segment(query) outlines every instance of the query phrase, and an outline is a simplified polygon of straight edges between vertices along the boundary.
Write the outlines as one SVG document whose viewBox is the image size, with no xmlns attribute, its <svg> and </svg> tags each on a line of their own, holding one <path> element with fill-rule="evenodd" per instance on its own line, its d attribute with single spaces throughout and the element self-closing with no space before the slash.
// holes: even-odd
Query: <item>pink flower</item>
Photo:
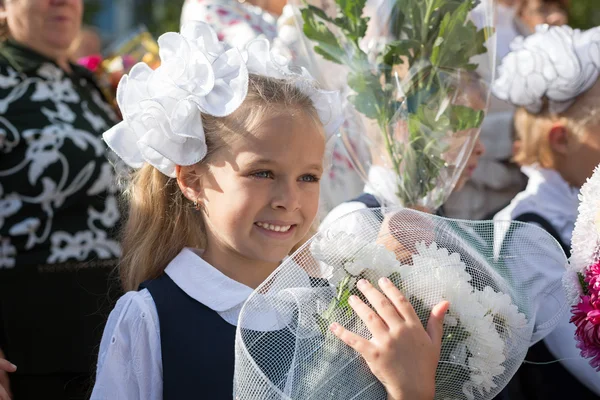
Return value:
<svg viewBox="0 0 600 400">
<path fill-rule="evenodd" d="M 99 55 L 93 55 L 85 57 L 84 57 L 77 60 L 78 64 L 83 66 L 89 70 L 93 72 L 95 72 L 99 66 L 102 61 L 102 57 Z"/>
<path fill-rule="evenodd" d="M 585 358 L 590 358 L 590 365 L 600 372 L 600 303 L 597 297 L 594 301 L 590 296 L 582 296 L 580 302 L 572 307 L 572 315 L 570 322 L 575 324 L 577 328 L 576 331 L 577 346 L 581 351 L 581 355 Z"/>
<path fill-rule="evenodd" d="M 592 300 L 594 301 L 599 298 L 600 292 L 600 262 L 597 263 L 588 268 L 586 272 L 584 280 L 588 285 L 589 294 L 592 296 Z"/>
</svg>

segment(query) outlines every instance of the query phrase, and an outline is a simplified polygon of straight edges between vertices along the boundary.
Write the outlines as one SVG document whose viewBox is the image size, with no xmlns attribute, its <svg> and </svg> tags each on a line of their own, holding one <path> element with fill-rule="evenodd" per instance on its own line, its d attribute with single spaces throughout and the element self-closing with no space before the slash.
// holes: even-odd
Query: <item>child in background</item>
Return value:
<svg viewBox="0 0 600 400">
<path fill-rule="evenodd" d="M 93 399 L 221 399 L 232 398 L 235 326 L 243 303 L 252 292 L 304 238 L 316 216 L 326 139 L 339 128 L 339 101 L 335 93 L 317 90 L 309 78 L 292 73 L 280 60 L 273 62 L 267 40 L 252 41 L 243 55 L 236 49 L 226 50 L 206 23 L 185 24 L 180 35 L 169 32 L 160 38 L 162 65 L 155 71 L 138 64 L 119 86 L 119 102 L 125 120 L 104 135 L 108 145 L 128 164 L 137 169 L 128 191 L 130 208 L 124 234 L 121 276 L 124 288 L 131 291 L 121 298 L 109 318 L 101 345 Z M 384 384 L 390 399 L 433 399 L 435 373 L 440 349 L 443 317 L 448 305 L 441 302 L 432 312 L 427 332 L 420 324 L 403 325 L 402 334 L 385 329 L 376 331 L 370 342 L 335 324 L 330 327 L 334 334 L 361 353 L 378 379 Z M 385 311 L 374 316 L 367 305 L 358 299 L 352 306 L 361 318 L 377 319 L 380 325 L 393 326 L 415 317 L 413 308 L 399 303 L 401 293 L 388 281 L 381 281 L 382 293 L 367 282 L 361 282 L 361 289 L 371 304 L 384 305 Z"/>
<path fill-rule="evenodd" d="M 517 220 L 537 224 L 554 236 L 568 255 L 579 203 L 578 196 L 580 188 L 600 161 L 600 84 L 598 80 L 600 68 L 600 27 L 583 32 L 573 30 L 567 26 L 559 27 L 539 26 L 535 34 L 524 39 L 520 38 L 512 44 L 513 50 L 505 59 L 500 69 L 500 75 L 494 86 L 495 95 L 519 107 L 515 116 L 517 142 L 515 159 L 529 178 L 527 188 L 516 196 L 510 204 L 495 216 L 495 220 Z M 545 363 L 557 360 L 562 361 L 540 365 L 524 364 L 517 375 L 520 385 L 519 390 L 525 399 L 562 399 L 566 398 L 591 399 L 600 395 L 600 375 L 579 354 L 574 337 L 575 326 L 569 323 L 569 316 L 565 315 L 558 327 L 543 340 L 531 348 L 526 360 Z M 543 286 L 553 272 L 545 265 L 539 265 L 532 260 L 519 268 L 528 268 L 533 280 Z M 549 297 L 560 293 L 545 293 Z"/>
<path fill-rule="evenodd" d="M 568 23 L 568 19 L 567 0 L 526 0 L 522 2 L 519 12 L 519 17 L 522 24 L 531 32 L 535 32 L 535 26 L 542 24 L 546 24 L 554 26 L 560 26 Z"/>
</svg>

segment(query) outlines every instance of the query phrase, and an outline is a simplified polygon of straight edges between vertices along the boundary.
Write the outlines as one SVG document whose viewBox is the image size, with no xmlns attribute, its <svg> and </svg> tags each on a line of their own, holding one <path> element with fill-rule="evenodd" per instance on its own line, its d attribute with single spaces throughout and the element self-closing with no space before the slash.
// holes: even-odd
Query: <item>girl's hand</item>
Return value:
<svg viewBox="0 0 600 400">
<path fill-rule="evenodd" d="M 330 328 L 336 336 L 359 353 L 366 361 L 371 371 L 384 386 L 388 395 L 388 400 L 430 400 L 434 398 L 435 390 L 435 374 L 440 355 L 444 316 L 449 306 L 449 302 L 441 302 L 433 308 L 428 322 L 426 331 L 410 303 L 388 278 L 382 278 L 379 283 L 384 295 L 366 280 L 358 281 L 358 287 L 375 310 L 373 310 L 356 296 L 351 296 L 349 301 L 351 306 L 372 334 L 372 338 L 368 340 L 334 323 Z"/>
<path fill-rule="evenodd" d="M 4 359 L 0 357 L 0 400 L 10 400 L 10 390 L 9 385 L 8 372 L 16 372 L 16 366 Z"/>
</svg>

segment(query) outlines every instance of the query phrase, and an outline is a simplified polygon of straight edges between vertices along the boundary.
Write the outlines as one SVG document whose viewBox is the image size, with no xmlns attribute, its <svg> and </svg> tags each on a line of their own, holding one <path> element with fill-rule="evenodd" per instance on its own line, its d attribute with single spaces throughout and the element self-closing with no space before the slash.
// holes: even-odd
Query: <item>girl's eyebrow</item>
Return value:
<svg viewBox="0 0 600 400">
<path fill-rule="evenodd" d="M 278 164 L 275 160 L 263 158 L 257 158 L 255 159 L 251 159 L 248 163 L 249 167 L 266 166 L 277 166 Z M 323 171 L 323 166 L 317 163 L 313 164 L 311 164 L 306 166 L 307 169 L 314 170 L 321 172 Z"/>
</svg>

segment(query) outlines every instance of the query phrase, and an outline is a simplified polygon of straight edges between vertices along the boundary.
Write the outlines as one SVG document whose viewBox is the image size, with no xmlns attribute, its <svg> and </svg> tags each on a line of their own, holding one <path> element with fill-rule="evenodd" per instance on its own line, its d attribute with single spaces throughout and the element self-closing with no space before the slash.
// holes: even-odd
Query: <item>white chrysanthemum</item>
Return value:
<svg viewBox="0 0 600 400">
<path fill-rule="evenodd" d="M 572 236 L 572 256 L 568 268 L 577 272 L 583 272 L 585 269 L 599 260 L 600 228 L 596 222 L 600 209 L 600 167 L 597 166 L 593 174 L 581 188 L 580 198 L 579 213 Z"/>
<path fill-rule="evenodd" d="M 410 285 L 414 286 L 414 294 L 426 299 L 427 306 L 432 307 L 440 300 L 446 298 L 450 292 L 460 294 L 473 291 L 470 282 L 472 277 L 466 271 L 466 265 L 460 260 L 460 255 L 455 253 L 449 254 L 448 250 L 444 248 L 439 248 L 435 242 L 428 247 L 424 242 L 416 244 L 417 253 L 412 256 L 413 266 L 405 266 L 401 268 L 400 273 L 404 287 Z M 442 286 L 436 282 L 443 282 Z"/>
<path fill-rule="evenodd" d="M 399 271 L 400 264 L 396 259 L 395 254 L 382 245 L 376 243 L 363 241 L 350 234 L 343 232 L 338 232 L 330 237 L 324 237 L 320 240 L 315 240 L 311 245 L 311 251 L 313 256 L 334 269 L 329 279 L 331 284 L 336 285 L 340 283 L 347 275 L 356 276 L 368 270 L 372 273 L 368 274 L 375 280 L 381 277 L 387 277 L 393 273 Z"/>
<path fill-rule="evenodd" d="M 511 336 L 514 331 L 526 327 L 528 322 L 526 316 L 522 313 L 520 313 L 518 308 L 512 301 L 511 297 L 504 293 L 494 291 L 494 289 L 488 286 L 486 286 L 483 291 L 477 291 L 476 293 L 479 301 L 491 315 L 499 319 L 506 326 L 508 335 Z"/>
<path fill-rule="evenodd" d="M 470 334 L 460 346 L 464 350 L 456 349 L 453 352 L 455 362 L 468 365 L 471 370 L 471 377 L 463 389 L 468 398 L 474 398 L 473 391 L 488 392 L 496 387 L 494 377 L 503 373 L 505 369 L 503 365 L 506 359 L 504 352 L 504 342 L 497 331 L 489 305 L 480 303 L 478 294 L 470 283 L 472 277 L 466 270 L 466 265 L 461 261 L 459 253 L 450 254 L 446 248 L 439 248 L 435 242 L 428 246 L 424 243 L 420 243 L 416 245 L 417 253 L 413 257 L 413 265 L 403 266 L 400 270 L 402 281 L 402 289 L 407 296 L 419 298 L 429 309 L 443 299 L 450 301 L 449 313 L 444 323 L 447 327 L 459 325 Z M 503 305 L 507 302 L 502 298 Z M 498 308 L 503 309 L 498 303 Z"/>
<path fill-rule="evenodd" d="M 325 235 L 311 243 L 310 249 L 314 258 L 332 267 L 340 267 L 352 260 L 354 260 L 363 247 L 369 244 L 360 240 L 353 235 L 343 232 L 337 232 L 331 235 Z"/>
</svg>

